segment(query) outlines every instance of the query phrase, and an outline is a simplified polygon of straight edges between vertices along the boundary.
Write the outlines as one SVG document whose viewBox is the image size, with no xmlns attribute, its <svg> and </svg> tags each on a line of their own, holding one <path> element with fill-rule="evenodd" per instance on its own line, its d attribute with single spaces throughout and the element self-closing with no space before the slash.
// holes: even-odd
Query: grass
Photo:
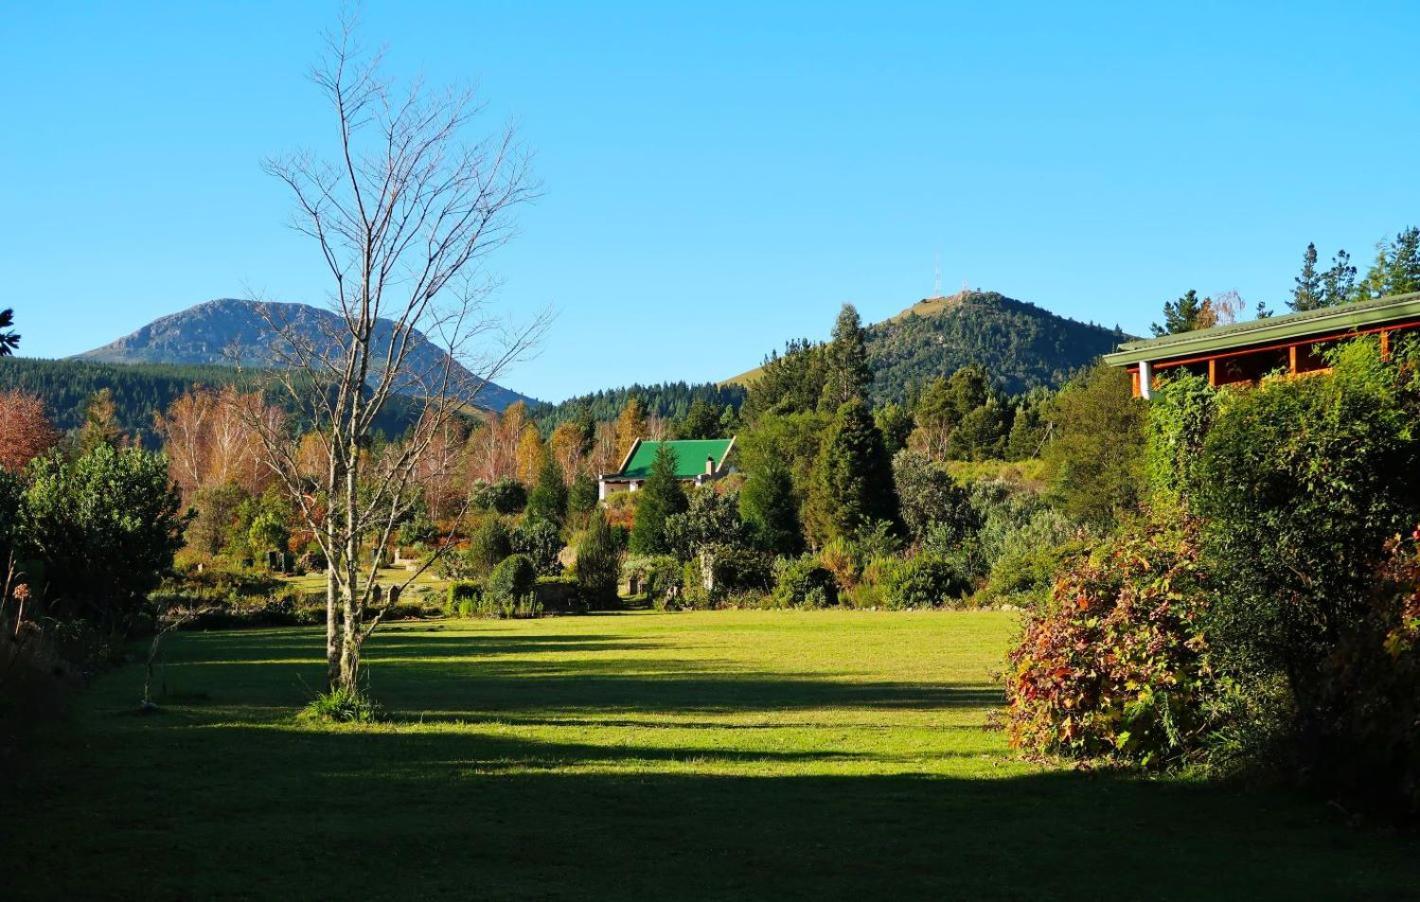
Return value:
<svg viewBox="0 0 1420 902">
<path fill-rule="evenodd" d="M 44 731 L 21 780 L 0 790 L 0 860 L 8 897 L 203 898 L 963 898 L 1392 898 L 1414 893 L 1420 878 L 1413 840 L 1342 826 L 1323 804 L 1282 792 L 1241 792 L 1180 780 L 1151 780 L 1033 765 L 1011 755 L 989 722 L 1001 699 L 994 674 L 1015 626 L 1008 613 L 717 612 L 395 624 L 377 634 L 368 651 L 371 687 L 392 720 L 374 725 L 319 726 L 297 718 L 321 678 L 319 631 L 274 630 L 180 634 L 170 646 L 163 714 L 134 716 L 142 675 L 135 665 L 111 673 L 82 695 L 70 719 Z"/>
</svg>

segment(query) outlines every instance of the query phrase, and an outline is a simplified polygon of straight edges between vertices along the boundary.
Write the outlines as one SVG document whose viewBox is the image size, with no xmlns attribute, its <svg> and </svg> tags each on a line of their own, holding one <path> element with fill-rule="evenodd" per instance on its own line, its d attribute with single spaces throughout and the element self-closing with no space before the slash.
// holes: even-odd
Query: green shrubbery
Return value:
<svg viewBox="0 0 1420 902">
<path fill-rule="evenodd" d="M 770 599 L 776 607 L 801 607 L 818 608 L 831 606 L 838 602 L 838 588 L 832 573 L 822 565 L 816 556 L 808 555 L 797 558 L 781 558 L 777 560 L 774 569 L 774 588 Z"/>
<path fill-rule="evenodd" d="M 1286 771 L 1362 804 L 1410 817 L 1420 815 L 1420 666 L 1416 652 L 1420 629 L 1420 564 L 1411 535 L 1420 515 L 1420 356 L 1413 346 L 1401 346 L 1386 360 L 1373 339 L 1359 339 L 1329 352 L 1332 374 L 1307 379 L 1273 380 L 1239 391 L 1216 391 L 1188 376 L 1165 384 L 1148 408 L 1148 507 L 1087 558 L 1071 555 L 1048 604 L 1028 620 L 1022 644 L 1013 654 L 1010 683 L 1012 739 L 1029 750 L 1076 755 L 1109 755 L 1154 765 L 1197 761 L 1212 769 Z"/>
<path fill-rule="evenodd" d="M 493 570 L 484 587 L 482 602 L 487 610 L 496 611 L 499 616 L 509 617 L 519 615 L 535 616 L 540 612 L 535 593 L 537 582 L 537 573 L 532 561 L 523 555 L 513 554 L 501 561 Z"/>
</svg>

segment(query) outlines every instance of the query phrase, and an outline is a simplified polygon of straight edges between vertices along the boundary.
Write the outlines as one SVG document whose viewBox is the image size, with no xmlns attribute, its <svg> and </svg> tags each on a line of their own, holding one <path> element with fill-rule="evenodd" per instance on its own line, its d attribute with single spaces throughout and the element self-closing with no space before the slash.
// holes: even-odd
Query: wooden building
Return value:
<svg viewBox="0 0 1420 902">
<path fill-rule="evenodd" d="M 1327 371 L 1324 350 L 1340 341 L 1363 335 L 1378 335 L 1384 354 L 1397 334 L 1420 330 L 1420 293 L 1411 293 L 1255 320 L 1120 344 L 1117 351 L 1104 357 L 1106 364 L 1125 368 L 1132 374 L 1134 396 L 1148 399 L 1159 378 L 1179 368 L 1206 377 L 1213 386 L 1255 382 L 1267 374 L 1298 376 Z"/>
</svg>

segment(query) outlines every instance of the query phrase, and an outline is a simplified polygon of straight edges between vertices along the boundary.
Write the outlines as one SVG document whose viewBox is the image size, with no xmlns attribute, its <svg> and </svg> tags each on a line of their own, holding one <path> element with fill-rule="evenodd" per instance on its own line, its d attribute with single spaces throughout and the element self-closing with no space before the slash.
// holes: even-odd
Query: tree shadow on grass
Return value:
<svg viewBox="0 0 1420 902">
<path fill-rule="evenodd" d="M 1243 794 L 1202 785 L 1066 772 L 972 779 L 924 775 L 708 774 L 704 766 L 838 765 L 852 756 L 542 742 L 477 732 L 342 729 L 317 731 L 215 725 L 195 730 L 158 725 L 126 737 L 156 758 L 152 768 L 113 772 L 99 797 L 57 789 L 0 856 L 19 896 L 190 898 L 236 897 L 665 899 L 1216 898 L 1402 898 L 1415 888 L 1420 873 L 1403 840 L 1335 829 L 1318 807 L 1274 793 Z"/>
</svg>

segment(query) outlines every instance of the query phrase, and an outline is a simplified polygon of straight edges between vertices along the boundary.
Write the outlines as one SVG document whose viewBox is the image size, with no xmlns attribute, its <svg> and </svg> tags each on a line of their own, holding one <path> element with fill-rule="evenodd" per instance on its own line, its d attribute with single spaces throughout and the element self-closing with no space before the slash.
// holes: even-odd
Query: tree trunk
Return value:
<svg viewBox="0 0 1420 902">
<path fill-rule="evenodd" d="M 332 691 L 338 687 L 340 676 L 340 646 L 338 641 L 337 614 L 338 577 L 335 560 L 327 560 L 326 651 L 327 673 L 327 690 Z"/>
</svg>

